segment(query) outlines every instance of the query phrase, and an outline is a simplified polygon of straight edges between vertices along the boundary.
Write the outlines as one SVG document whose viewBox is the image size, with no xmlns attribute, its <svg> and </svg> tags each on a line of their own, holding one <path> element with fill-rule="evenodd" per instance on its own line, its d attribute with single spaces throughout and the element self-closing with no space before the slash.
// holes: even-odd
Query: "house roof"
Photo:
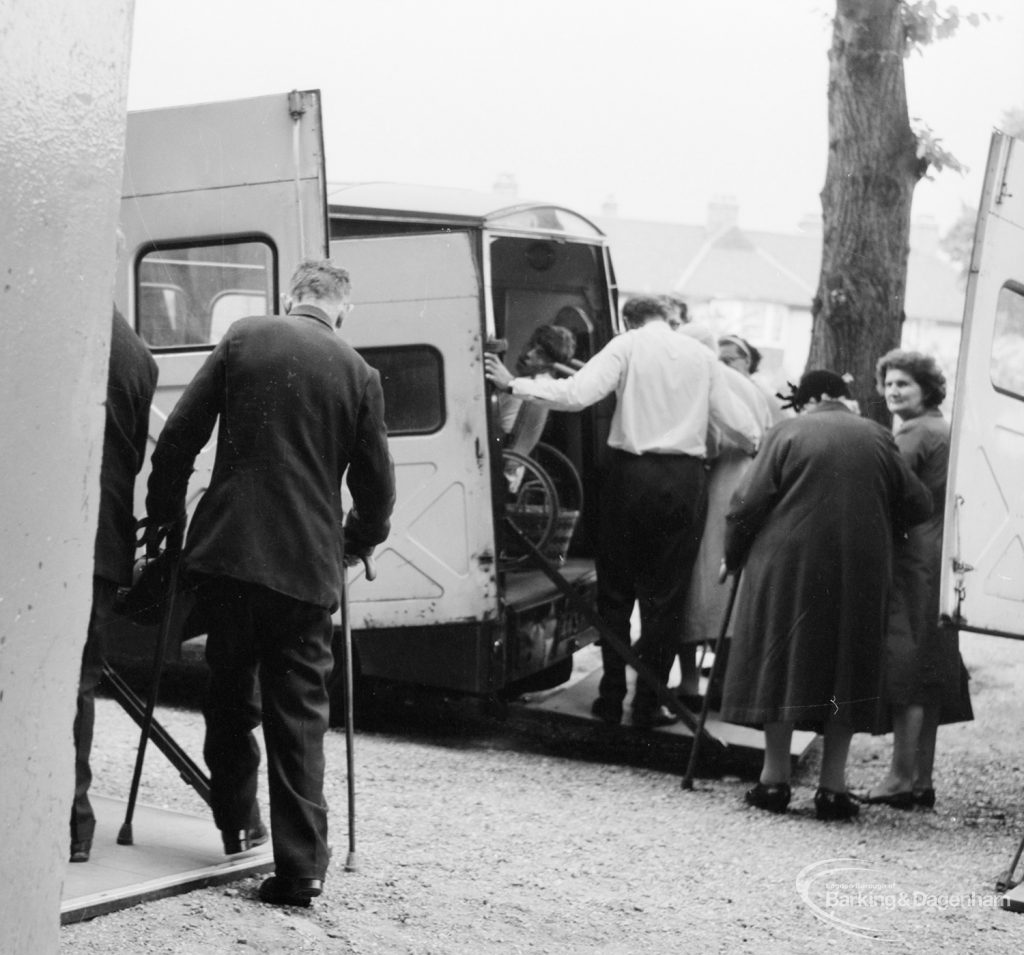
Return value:
<svg viewBox="0 0 1024 955">
<path fill-rule="evenodd" d="M 608 237 L 619 289 L 625 294 L 655 294 L 675 292 L 695 301 L 727 300 L 772 303 L 796 309 L 809 309 L 818 285 L 822 240 L 820 230 L 784 233 L 742 229 L 731 224 L 710 233 L 705 226 L 601 216 L 594 219 Z M 910 318 L 956 324 L 962 320 L 964 292 L 958 269 L 924 243 L 909 255 L 905 311 Z"/>
</svg>

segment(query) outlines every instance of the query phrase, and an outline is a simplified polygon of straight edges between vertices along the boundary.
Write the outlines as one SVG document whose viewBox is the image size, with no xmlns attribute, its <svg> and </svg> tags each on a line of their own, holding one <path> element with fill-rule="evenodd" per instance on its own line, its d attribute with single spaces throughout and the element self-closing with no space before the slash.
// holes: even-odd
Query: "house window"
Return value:
<svg viewBox="0 0 1024 955">
<path fill-rule="evenodd" d="M 435 348 L 424 345 L 364 348 L 358 350 L 368 364 L 380 373 L 384 396 L 386 425 L 389 436 L 434 433 L 443 426 L 445 419 L 443 364 L 441 354 Z"/>
<path fill-rule="evenodd" d="M 1006 284 L 1000 291 L 998 296 L 990 365 L 991 380 L 996 390 L 1024 400 L 1024 289 Z"/>
<path fill-rule="evenodd" d="M 156 349 L 210 346 L 217 343 L 234 320 L 247 315 L 268 314 L 275 299 L 275 257 L 273 247 L 264 239 L 216 241 L 193 245 L 164 245 L 153 247 L 138 260 L 136 272 L 136 321 L 139 334 L 147 344 Z"/>
</svg>

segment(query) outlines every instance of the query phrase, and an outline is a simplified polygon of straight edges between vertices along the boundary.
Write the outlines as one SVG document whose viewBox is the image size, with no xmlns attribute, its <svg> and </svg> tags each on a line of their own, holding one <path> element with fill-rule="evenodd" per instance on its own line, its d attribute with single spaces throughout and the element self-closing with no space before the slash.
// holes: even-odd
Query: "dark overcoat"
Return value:
<svg viewBox="0 0 1024 955">
<path fill-rule="evenodd" d="M 901 423 L 894 437 L 906 462 L 932 493 L 935 508 L 928 519 L 910 528 L 905 538 L 897 542 L 895 553 L 894 586 L 889 608 L 886 654 L 886 703 L 898 706 L 912 705 L 939 706 L 943 723 L 972 719 L 966 676 L 959 653 L 957 630 L 939 627 L 941 559 L 944 519 L 944 508 L 951 429 L 939 410 L 934 408 Z"/>
<path fill-rule="evenodd" d="M 891 583 L 894 534 L 930 516 L 931 496 L 902 459 L 890 431 L 856 415 L 839 402 L 826 401 L 804 414 L 776 425 L 770 432 L 743 485 L 734 494 L 727 517 L 726 558 L 729 568 L 743 567 L 744 582 L 736 608 L 733 643 L 725 681 L 722 714 L 726 721 L 756 725 L 772 722 L 794 722 L 798 728 L 820 730 L 828 719 L 844 723 L 859 731 L 871 730 L 879 699 L 887 598 Z"/>
<path fill-rule="evenodd" d="M 183 562 L 187 572 L 226 577 L 260 585 L 301 601 L 333 609 L 338 603 L 342 574 L 343 518 L 340 487 L 344 476 L 354 504 L 344 521 L 345 545 L 358 553 L 386 539 L 394 497 L 394 471 L 387 444 L 380 376 L 334 330 L 322 309 L 299 305 L 286 317 L 252 317 L 234 322 L 180 398 L 162 432 L 154 454 L 146 511 L 156 522 L 169 522 L 184 511 L 186 487 L 194 461 L 220 418 L 214 471 L 189 526 Z"/>
<path fill-rule="evenodd" d="M 113 312 L 105 410 L 105 419 L 100 482 L 100 504 L 94 551 L 94 574 L 117 584 L 130 584 L 135 550 L 134 486 L 136 477 L 144 463 L 148 437 L 150 408 L 158 377 L 157 365 L 146 346 L 115 307 Z"/>
</svg>

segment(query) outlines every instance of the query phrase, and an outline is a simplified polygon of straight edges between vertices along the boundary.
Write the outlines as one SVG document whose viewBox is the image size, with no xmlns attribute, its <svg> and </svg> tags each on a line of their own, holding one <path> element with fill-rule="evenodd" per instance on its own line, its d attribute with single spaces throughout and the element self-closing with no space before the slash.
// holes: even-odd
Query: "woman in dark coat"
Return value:
<svg viewBox="0 0 1024 955">
<path fill-rule="evenodd" d="M 891 766 L 883 782 L 868 794 L 864 801 L 908 808 L 914 805 L 934 806 L 935 796 L 932 772 L 938 723 L 972 720 L 973 716 L 955 630 L 939 627 L 939 588 L 950 427 L 938 409 L 946 394 L 946 380 L 933 358 L 916 352 L 893 350 L 878 360 L 876 375 L 878 388 L 896 419 L 895 440 L 906 462 L 932 493 L 934 505 L 932 516 L 910 529 L 905 539 L 897 542 L 893 594 L 890 602 L 885 661 L 885 689 L 883 697 L 894 736 Z"/>
<path fill-rule="evenodd" d="M 812 371 L 803 376 L 792 402 L 803 413 L 772 428 L 743 485 L 735 492 L 727 519 L 725 564 L 730 573 L 743 568 L 744 584 L 736 609 L 732 654 L 725 682 L 722 719 L 765 728 L 765 759 L 759 783 L 745 795 L 749 805 L 784 813 L 790 800 L 790 740 L 795 727 L 825 734 L 824 753 L 815 805 L 819 819 L 849 818 L 858 810 L 846 787 L 845 766 L 852 733 L 873 729 L 878 703 L 887 600 L 891 579 L 894 527 L 907 527 L 931 515 L 931 496 L 901 458 L 892 435 L 879 424 L 861 418 L 839 399 L 849 396 L 844 380 L 829 371 Z"/>
</svg>

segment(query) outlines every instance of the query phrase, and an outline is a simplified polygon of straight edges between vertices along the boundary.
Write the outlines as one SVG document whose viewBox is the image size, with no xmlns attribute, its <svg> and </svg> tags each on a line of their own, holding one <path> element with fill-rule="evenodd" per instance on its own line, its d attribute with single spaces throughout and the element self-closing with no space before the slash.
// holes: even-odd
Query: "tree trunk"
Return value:
<svg viewBox="0 0 1024 955">
<path fill-rule="evenodd" d="M 812 307 L 813 325 L 807 368 L 825 368 L 855 377 L 851 389 L 865 416 L 888 422 L 887 411 L 874 386 L 875 360 L 901 341 L 912 193 L 926 166 L 916 156 L 917 140 L 909 126 L 903 64 L 905 41 L 898 0 L 837 0 L 830 57 L 829 102 L 829 155 L 825 185 L 821 194 L 823 213 L 823 255 L 818 290 Z"/>
</svg>

